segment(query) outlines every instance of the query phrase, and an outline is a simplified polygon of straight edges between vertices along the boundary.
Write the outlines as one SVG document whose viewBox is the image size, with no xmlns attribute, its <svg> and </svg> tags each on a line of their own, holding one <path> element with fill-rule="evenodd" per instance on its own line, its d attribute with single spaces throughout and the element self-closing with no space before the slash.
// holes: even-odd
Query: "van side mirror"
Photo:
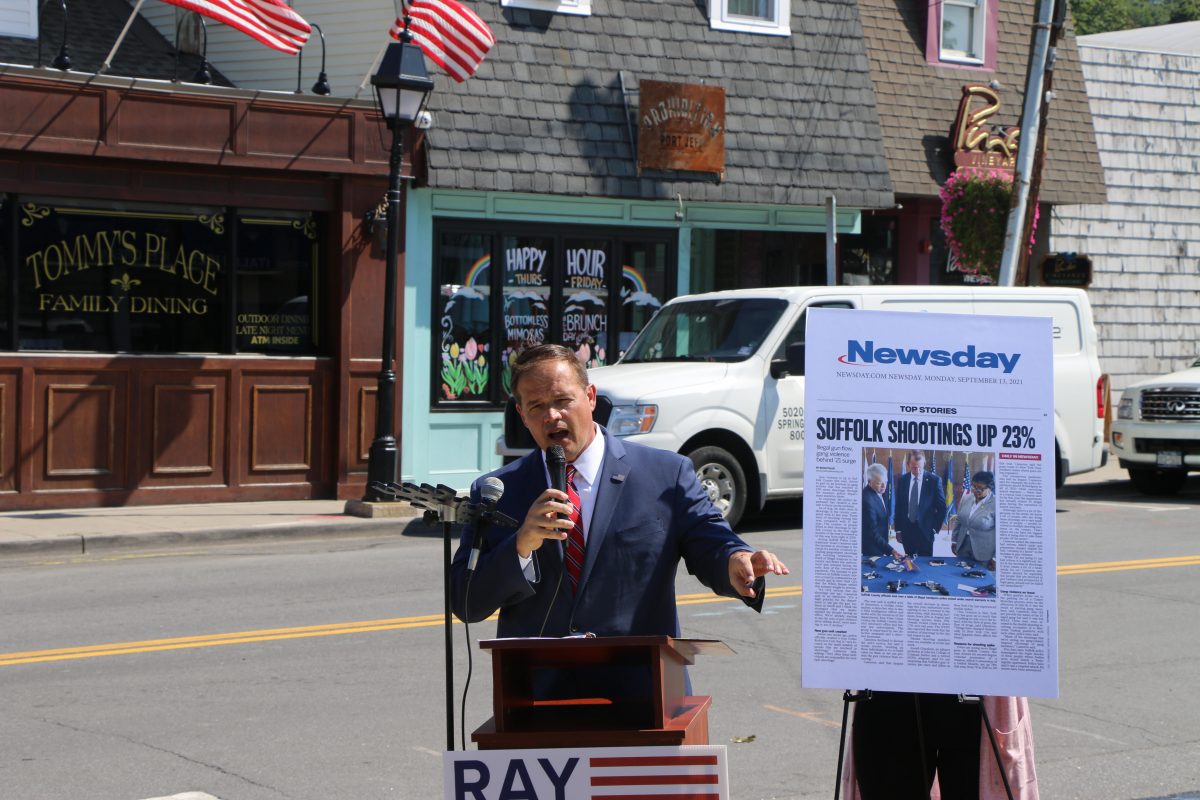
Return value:
<svg viewBox="0 0 1200 800">
<path fill-rule="evenodd" d="M 772 360 L 770 367 L 770 374 L 777 379 L 788 376 L 803 376 L 805 361 L 805 342 L 793 342 L 787 346 L 784 359 Z"/>
</svg>

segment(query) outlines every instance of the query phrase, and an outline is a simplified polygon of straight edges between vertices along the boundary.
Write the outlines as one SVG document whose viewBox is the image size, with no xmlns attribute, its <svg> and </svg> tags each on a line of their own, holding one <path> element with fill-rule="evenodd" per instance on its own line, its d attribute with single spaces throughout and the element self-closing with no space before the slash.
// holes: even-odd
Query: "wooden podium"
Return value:
<svg viewBox="0 0 1200 800">
<path fill-rule="evenodd" d="M 725 644 L 713 641 L 677 640 L 667 636 L 631 636 L 627 637 L 498 639 L 479 642 L 482 649 L 491 651 L 493 662 L 493 718 L 472 733 L 472 739 L 480 749 L 528 749 L 566 747 L 669 746 L 708 744 L 707 713 L 711 697 L 685 695 L 684 667 L 701 651 L 732 652 Z"/>
</svg>

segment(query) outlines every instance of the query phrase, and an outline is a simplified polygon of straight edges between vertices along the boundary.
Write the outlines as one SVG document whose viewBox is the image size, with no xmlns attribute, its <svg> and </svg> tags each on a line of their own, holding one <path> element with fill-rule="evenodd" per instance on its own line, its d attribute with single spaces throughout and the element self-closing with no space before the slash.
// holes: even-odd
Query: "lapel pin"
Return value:
<svg viewBox="0 0 1200 800">
<path fill-rule="evenodd" d="M 621 483 L 625 480 L 626 476 L 624 473 L 618 473 L 612 475 L 611 480 L 615 483 Z"/>
</svg>

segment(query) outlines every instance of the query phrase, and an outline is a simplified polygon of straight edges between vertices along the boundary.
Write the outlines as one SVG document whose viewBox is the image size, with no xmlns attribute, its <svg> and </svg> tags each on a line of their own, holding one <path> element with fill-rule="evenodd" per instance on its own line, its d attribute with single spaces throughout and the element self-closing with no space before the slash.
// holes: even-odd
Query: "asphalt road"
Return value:
<svg viewBox="0 0 1200 800">
<path fill-rule="evenodd" d="M 416 524 L 392 536 L 224 545 L 89 558 L 0 560 L 0 796 L 8 800 L 133 800 L 198 790 L 226 800 L 433 798 L 441 794 L 441 753 L 446 745 L 440 540 Z M 1121 483 L 1069 488 L 1058 500 L 1061 697 L 1033 702 L 1039 778 L 1045 798 L 1156 798 L 1200 791 L 1200 696 L 1193 687 L 1200 651 L 1196 584 L 1200 579 L 1200 477 L 1178 499 L 1149 502 Z M 740 800 L 832 797 L 842 705 L 839 692 L 800 689 L 800 503 L 786 503 L 742 527 L 750 543 L 771 548 L 794 568 L 791 578 L 772 581 L 767 610 L 761 617 L 733 602 L 709 597 L 686 573 L 679 580 L 684 635 L 724 639 L 738 654 L 702 660 L 692 672 L 698 691 L 714 694 L 710 740 L 728 745 L 732 796 Z M 467 733 L 490 714 L 490 662 L 477 653 L 465 714 Z M 456 710 L 467 669 L 463 625 L 454 628 Z M 471 639 L 489 638 L 494 624 L 471 627 Z"/>
</svg>

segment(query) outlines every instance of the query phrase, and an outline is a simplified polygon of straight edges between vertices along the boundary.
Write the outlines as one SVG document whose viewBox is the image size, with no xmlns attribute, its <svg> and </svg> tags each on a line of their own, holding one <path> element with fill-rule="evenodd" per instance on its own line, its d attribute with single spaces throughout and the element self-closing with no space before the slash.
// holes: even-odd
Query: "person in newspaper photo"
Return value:
<svg viewBox="0 0 1200 800">
<path fill-rule="evenodd" d="M 988 564 L 989 569 L 994 569 L 996 550 L 995 486 L 993 473 L 989 471 L 978 471 L 972 476 L 970 493 L 964 494 L 958 514 L 951 523 L 953 528 L 951 543 L 952 550 L 958 557 Z"/>
<path fill-rule="evenodd" d="M 934 539 L 943 522 L 947 506 L 942 481 L 933 473 L 925 470 L 925 455 L 923 450 L 909 450 L 905 458 L 905 472 L 895 484 L 897 540 L 903 545 L 906 554 L 918 556 L 932 556 Z"/>
<path fill-rule="evenodd" d="M 867 484 L 862 491 L 862 514 L 861 518 L 862 538 L 862 553 L 864 557 L 891 556 L 899 558 L 900 556 L 889 543 L 888 530 L 889 513 L 885 497 L 888 481 L 888 471 L 882 464 L 872 463 L 865 470 Z"/>
</svg>

